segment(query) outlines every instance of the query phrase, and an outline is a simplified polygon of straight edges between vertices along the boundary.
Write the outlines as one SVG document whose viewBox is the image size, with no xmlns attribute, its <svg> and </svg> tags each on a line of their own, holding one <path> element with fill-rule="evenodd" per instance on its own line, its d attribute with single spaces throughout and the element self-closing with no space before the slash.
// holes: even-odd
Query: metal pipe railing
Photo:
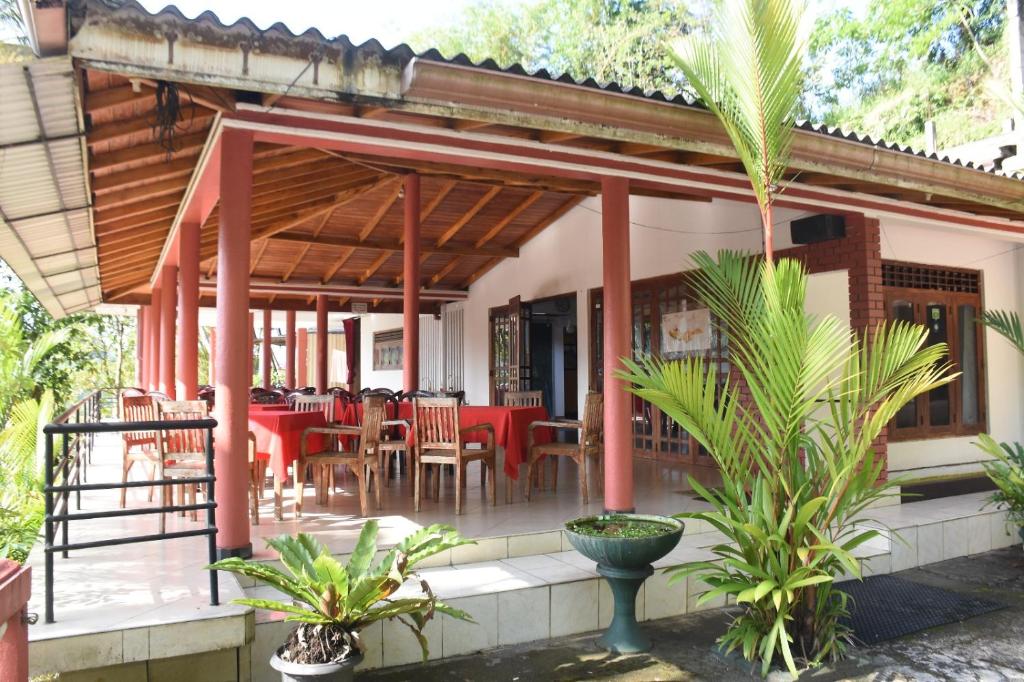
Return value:
<svg viewBox="0 0 1024 682">
<path fill-rule="evenodd" d="M 100 389 L 92 392 L 70 407 L 52 423 L 43 428 L 46 458 L 44 495 L 45 499 L 44 533 L 45 571 L 45 623 L 54 623 L 54 553 L 58 552 L 66 559 L 70 551 L 206 535 L 208 539 L 209 564 L 216 562 L 216 504 L 213 453 L 213 430 L 217 424 L 215 419 L 175 420 L 159 420 L 139 422 L 102 422 L 102 403 L 104 390 Z M 95 435 L 99 433 L 119 433 L 186 429 L 205 430 L 205 472 L 193 476 L 170 479 L 101 483 L 88 483 L 86 476 L 95 446 Z M 113 538 L 74 543 L 70 542 L 69 525 L 74 521 L 206 510 L 206 528 Z M 142 508 L 81 512 L 81 495 L 82 491 L 114 490 L 171 485 L 207 485 L 206 503 L 166 505 Z M 219 591 L 216 571 L 210 570 L 210 605 L 219 605 Z M 60 459 L 54 459 L 54 437 L 62 437 Z M 75 512 L 69 509 L 71 493 L 75 493 Z M 59 529 L 60 543 L 55 542 Z"/>
</svg>

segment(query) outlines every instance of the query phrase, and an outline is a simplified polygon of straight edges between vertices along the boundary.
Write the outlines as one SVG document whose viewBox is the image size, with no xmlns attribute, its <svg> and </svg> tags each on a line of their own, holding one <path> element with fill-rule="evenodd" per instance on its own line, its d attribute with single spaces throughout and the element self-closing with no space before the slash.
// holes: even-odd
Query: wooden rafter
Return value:
<svg viewBox="0 0 1024 682">
<path fill-rule="evenodd" d="M 392 252 L 385 251 L 378 256 L 373 262 L 357 279 L 357 283 L 361 285 L 371 278 L 388 259 L 392 256 Z"/>
<path fill-rule="evenodd" d="M 340 256 L 334 261 L 324 274 L 320 281 L 324 284 L 327 284 L 348 261 L 355 252 L 355 247 L 344 247 Z"/>
<path fill-rule="evenodd" d="M 338 248 L 357 248 L 393 252 L 399 252 L 403 250 L 403 245 L 394 241 L 378 240 L 369 240 L 361 241 L 353 237 L 337 236 L 315 236 L 306 234 L 286 233 L 279 233 L 272 238 L 275 240 L 303 244 L 327 246 Z M 490 255 L 500 257 L 515 257 L 519 254 L 517 248 L 478 246 L 467 244 L 450 242 L 441 246 L 429 241 L 421 243 L 421 252 L 426 255 L 437 254 L 478 256 L 483 255 Z"/>
<path fill-rule="evenodd" d="M 396 178 L 388 181 L 395 183 L 390 192 L 374 214 L 361 229 L 358 234 L 360 242 L 367 239 L 393 205 L 397 200 L 401 192 L 402 184 Z"/>
<path fill-rule="evenodd" d="M 475 242 L 475 247 L 479 248 L 483 246 L 496 236 L 520 215 L 524 211 L 538 201 L 545 193 L 539 192 L 533 192 L 511 210 L 486 233 Z"/>
<path fill-rule="evenodd" d="M 300 251 L 282 276 L 281 281 L 286 282 L 290 278 L 312 246 L 311 244 L 306 244 L 301 247 Z M 320 234 L 333 214 L 333 210 L 325 212 L 322 218 L 313 232 L 313 238 L 316 239 Z"/>
<path fill-rule="evenodd" d="M 443 233 L 438 239 L 436 243 L 437 246 L 442 246 L 454 237 L 467 224 L 495 197 L 503 190 L 500 186 L 496 186 L 490 188 L 476 203 Z"/>
<path fill-rule="evenodd" d="M 137 116 L 131 119 L 114 121 L 95 126 L 88 133 L 86 139 L 87 145 L 91 147 L 100 144 L 117 140 L 143 132 L 153 132 L 153 122 L 151 116 Z M 204 129 L 208 128 L 215 113 L 204 108 L 195 110 L 194 115 L 188 115 L 188 120 L 182 124 L 190 130 Z"/>
<path fill-rule="evenodd" d="M 157 143 L 148 143 L 92 156 L 89 165 L 91 171 L 101 171 L 132 163 L 143 161 L 158 161 L 165 160 L 168 155 L 167 149 L 162 145 Z M 178 137 L 174 139 L 172 158 L 180 158 L 198 155 L 205 144 L 208 136 L 208 131 L 201 132 Z"/>
<path fill-rule="evenodd" d="M 257 268 L 260 261 L 270 242 L 270 239 L 264 239 L 260 241 L 250 265 L 249 272 L 250 276 L 254 273 Z"/>
<path fill-rule="evenodd" d="M 138 105 L 142 103 L 150 103 L 155 101 L 155 92 L 152 88 L 142 87 L 139 92 L 131 85 L 124 85 L 88 93 L 85 98 L 84 109 L 87 114 L 93 115 L 116 108 L 120 108 L 126 105 Z"/>
</svg>

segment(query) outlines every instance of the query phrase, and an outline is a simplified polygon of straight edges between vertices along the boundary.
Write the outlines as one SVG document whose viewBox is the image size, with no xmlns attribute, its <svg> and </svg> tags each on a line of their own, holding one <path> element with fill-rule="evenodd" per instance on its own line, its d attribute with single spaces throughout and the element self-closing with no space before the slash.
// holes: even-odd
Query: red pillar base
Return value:
<svg viewBox="0 0 1024 682">
<path fill-rule="evenodd" d="M 23 567 L 10 560 L 1 560 L 0 565 L 0 621 L 6 625 L 0 641 L 0 680 L 23 681 L 29 680 L 28 659 L 28 628 L 24 619 L 31 592 L 31 567 Z"/>
</svg>

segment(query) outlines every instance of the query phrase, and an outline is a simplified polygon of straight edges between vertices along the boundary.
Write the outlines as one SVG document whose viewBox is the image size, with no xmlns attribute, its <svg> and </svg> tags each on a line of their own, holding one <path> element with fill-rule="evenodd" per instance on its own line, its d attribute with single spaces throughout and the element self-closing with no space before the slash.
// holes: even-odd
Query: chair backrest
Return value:
<svg viewBox="0 0 1024 682">
<path fill-rule="evenodd" d="M 582 423 L 582 443 L 590 445 L 600 444 L 603 438 L 603 394 L 595 392 L 590 392 L 585 396 L 584 411 Z"/>
<path fill-rule="evenodd" d="M 121 396 L 126 397 L 133 397 L 144 396 L 145 392 L 141 389 L 132 387 L 128 387 L 121 390 Z"/>
<path fill-rule="evenodd" d="M 284 402 L 281 396 L 274 392 L 264 393 L 256 394 L 251 397 L 251 402 L 254 404 L 279 404 Z"/>
<path fill-rule="evenodd" d="M 461 447 L 458 402 L 457 398 L 413 398 L 414 428 L 417 448 L 421 451 L 432 450 L 451 450 L 457 453 Z"/>
<path fill-rule="evenodd" d="M 509 391 L 504 393 L 503 400 L 503 405 L 507 407 L 539 407 L 543 405 L 543 391 Z"/>
<path fill-rule="evenodd" d="M 362 432 L 360 438 L 360 458 L 369 450 L 375 450 L 380 443 L 385 412 L 384 405 L 385 401 L 382 396 L 368 396 L 363 402 L 363 413 Z"/>
<path fill-rule="evenodd" d="M 158 401 L 170 400 L 169 396 L 165 392 L 155 391 L 148 391 L 146 395 L 149 396 Z"/>
<path fill-rule="evenodd" d="M 248 460 L 250 464 L 256 461 L 257 445 L 255 434 L 250 430 L 247 435 L 248 441 Z"/>
<path fill-rule="evenodd" d="M 132 396 L 121 394 L 121 413 L 123 421 L 156 421 L 155 402 L 152 397 L 143 395 Z M 152 430 L 143 432 L 123 432 L 123 438 L 129 444 L 153 443 L 157 435 Z"/>
<path fill-rule="evenodd" d="M 331 395 L 317 395 L 313 396 L 292 394 L 290 402 L 292 410 L 300 412 L 313 412 L 320 411 L 324 413 L 327 422 L 330 423 L 334 421 L 334 415 L 335 397 Z"/>
<path fill-rule="evenodd" d="M 343 406 L 346 406 L 355 402 L 356 396 L 347 389 L 339 387 L 328 388 L 328 394 L 332 395 L 340 399 Z"/>
<path fill-rule="evenodd" d="M 411 402 L 417 398 L 448 397 L 437 392 L 422 389 L 412 390 L 412 391 L 401 392 L 396 396 L 400 402 Z"/>
<path fill-rule="evenodd" d="M 202 461 L 205 456 L 206 429 L 183 429 L 163 428 L 157 433 L 163 459 Z M 162 421 L 176 421 L 202 419 L 209 417 L 208 404 L 203 400 L 187 401 L 167 401 L 157 402 L 157 418 Z"/>
</svg>

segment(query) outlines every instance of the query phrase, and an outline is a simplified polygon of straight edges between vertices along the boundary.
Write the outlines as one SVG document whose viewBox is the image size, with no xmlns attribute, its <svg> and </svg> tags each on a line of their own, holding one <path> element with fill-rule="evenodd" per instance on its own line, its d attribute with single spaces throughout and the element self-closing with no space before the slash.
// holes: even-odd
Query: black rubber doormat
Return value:
<svg viewBox="0 0 1024 682">
<path fill-rule="evenodd" d="M 1007 607 L 1003 604 L 888 575 L 867 577 L 864 581 L 851 580 L 839 583 L 835 586 L 852 597 L 850 606 L 851 616 L 844 624 L 851 627 L 857 640 L 870 645 L 942 625 L 958 622 Z"/>
</svg>

